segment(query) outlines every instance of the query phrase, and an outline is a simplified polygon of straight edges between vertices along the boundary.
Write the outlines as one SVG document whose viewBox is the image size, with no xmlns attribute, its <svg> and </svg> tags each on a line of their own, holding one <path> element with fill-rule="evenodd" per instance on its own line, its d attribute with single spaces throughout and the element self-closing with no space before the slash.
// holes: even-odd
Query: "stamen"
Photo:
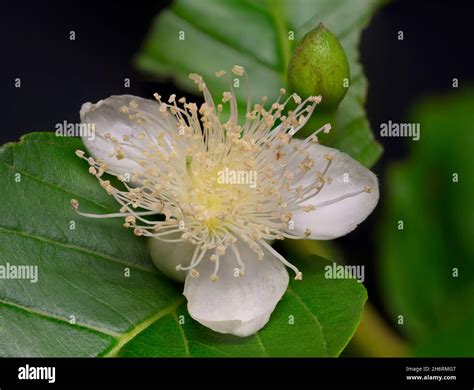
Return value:
<svg viewBox="0 0 474 390">
<path fill-rule="evenodd" d="M 217 255 L 214 261 L 215 261 L 214 269 L 213 273 L 210 278 L 212 280 L 210 281 L 216 282 L 218 279 L 217 272 L 218 274 L 219 266 L 219 261 L 220 261 L 218 256 Z"/>
<path fill-rule="evenodd" d="M 275 250 L 269 244 L 262 240 L 258 242 L 263 246 L 274 256 L 279 260 L 286 266 L 292 269 L 295 273 L 295 280 L 302 280 L 303 276 L 303 275 L 296 266 L 295 266 L 289 262 Z"/>
<path fill-rule="evenodd" d="M 237 76 L 243 76 L 244 74 L 244 67 L 238 65 L 234 65 L 232 69 L 232 72 Z"/>
<path fill-rule="evenodd" d="M 239 266 L 239 274 L 240 276 L 244 276 L 245 274 L 245 265 L 241 259 L 240 254 L 236 246 L 232 244 L 231 248 L 236 258 L 237 262 Z"/>
<path fill-rule="evenodd" d="M 199 106 L 173 94 L 166 100 L 155 92 L 154 98 L 165 124 L 162 128 L 156 128 L 155 123 L 142 108 L 139 101 L 131 101 L 117 110 L 141 130 L 137 133 L 125 134 L 118 139 L 109 133 L 96 134 L 101 140 L 110 144 L 111 157 L 119 160 L 128 159 L 139 166 L 135 172 L 117 172 L 116 176 L 120 182 L 116 188 L 112 181 L 102 179 L 103 172 L 115 173 L 104 161 L 85 156 L 84 151 L 78 150 L 74 153 L 89 164 L 88 170 L 118 203 L 120 212 L 100 215 L 79 211 L 79 201 L 71 199 L 71 206 L 79 215 L 90 218 L 124 218 L 124 227 L 132 229 L 135 234 L 170 243 L 188 242 L 196 247 L 188 266 L 177 265 L 176 269 L 188 272 L 193 277 L 199 277 L 198 266 L 207 253 L 212 253 L 208 259 L 214 262 L 214 271 L 210 277 L 212 281 L 217 281 L 221 261 L 229 261 L 229 256 L 224 256 L 229 247 L 233 252 L 239 276 L 245 275 L 245 264 L 236 245 L 243 243 L 256 254 L 255 261 L 264 261 L 264 248 L 296 273 L 295 279 L 300 280 L 303 274 L 273 249 L 266 241 L 288 238 L 301 239 L 311 236 L 311 230 L 296 234 L 287 231 L 294 212 L 302 210 L 310 212 L 364 192 L 370 193 L 371 187 L 317 204 L 312 201 L 331 180 L 328 174 L 332 162 L 337 156 L 327 155 L 319 161 L 311 157 L 310 148 L 320 132 L 328 133 L 332 127 L 327 123 L 295 147 L 293 137 L 307 122 L 321 98 L 313 95 L 304 100 L 296 94 L 289 95 L 283 87 L 275 101 L 268 105 L 266 97 L 252 107 L 247 73 L 242 66 L 235 65 L 228 76 L 245 77 L 247 96 L 246 121 L 238 124 L 238 106 L 234 87 L 223 70 L 216 72 L 216 77 L 223 77 L 229 88 L 222 96 L 222 103 L 216 104 L 202 77 L 196 74 L 189 75 L 203 94 L 204 103 Z M 255 185 L 236 182 L 250 172 L 255 172 Z M 230 105 L 230 119 L 224 123 L 220 118 L 226 103 Z M 226 170 L 236 174 L 232 177 L 221 177 Z M 297 104 L 293 111 L 287 110 L 287 104 Z M 163 215 L 165 219 L 147 218 L 156 215 Z"/>
</svg>

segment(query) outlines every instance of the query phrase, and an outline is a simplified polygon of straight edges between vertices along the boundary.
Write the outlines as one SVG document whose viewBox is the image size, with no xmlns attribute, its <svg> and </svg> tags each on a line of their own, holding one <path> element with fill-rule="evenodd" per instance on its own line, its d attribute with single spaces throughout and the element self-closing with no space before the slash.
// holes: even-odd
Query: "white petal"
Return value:
<svg viewBox="0 0 474 390">
<path fill-rule="evenodd" d="M 195 246 L 187 242 L 174 242 L 172 243 L 161 241 L 155 238 L 150 238 L 148 241 L 150 252 L 154 265 L 165 275 L 170 278 L 180 282 L 184 282 L 186 277 L 186 272 L 180 270 L 176 270 L 176 266 L 179 264 L 186 268 L 190 263 L 195 249 Z M 170 235 L 166 237 L 171 239 L 179 237 L 179 235 Z"/>
<path fill-rule="evenodd" d="M 214 283 L 210 279 L 214 269 L 214 263 L 208 260 L 207 254 L 197 268 L 200 274 L 199 278 L 193 278 L 189 274 L 186 278 L 184 293 L 188 301 L 188 310 L 192 318 L 213 330 L 222 333 L 228 333 L 243 337 L 253 334 L 263 327 L 267 322 L 276 305 L 286 290 L 289 280 L 288 272 L 283 264 L 269 253 L 265 252 L 264 260 L 258 261 L 255 253 L 249 249 L 247 245 L 237 242 L 238 248 L 242 260 L 245 264 L 245 275 L 240 277 L 234 277 L 234 268 L 238 267 L 232 249 L 227 250 L 226 255 L 220 258 L 219 280 Z"/>
<path fill-rule="evenodd" d="M 375 174 L 345 153 L 317 144 L 312 144 L 309 151 L 311 158 L 315 160 L 315 166 L 312 171 L 312 176 L 317 170 L 322 171 L 327 162 L 323 156 L 330 154 L 333 158 L 328 173 L 332 180 L 330 184 L 326 183 L 320 193 L 306 201 L 304 205 L 317 205 L 350 193 L 356 192 L 367 187 L 372 188 L 370 193 L 364 192 L 356 196 L 345 199 L 331 205 L 325 206 L 310 212 L 298 211 L 293 214 L 294 230 L 289 230 L 290 233 L 303 233 L 307 228 L 311 230 L 310 238 L 323 240 L 336 238 L 344 235 L 355 229 L 357 225 L 367 218 L 376 206 L 379 198 L 378 182 Z M 312 179 L 307 175 L 298 183 L 303 185 L 308 184 Z M 295 139 L 291 142 L 303 142 Z"/>
<path fill-rule="evenodd" d="M 102 135 L 107 132 L 122 142 L 124 135 L 134 136 L 134 142 L 139 143 L 138 134 L 151 129 L 157 134 L 162 131 L 166 133 L 166 129 L 170 127 L 168 121 L 159 110 L 160 106 L 158 102 L 130 95 L 120 95 L 101 100 L 95 104 L 89 103 L 84 103 L 80 111 L 81 122 L 94 124 L 96 133 Z M 115 157 L 108 157 L 114 150 L 112 142 L 104 140 L 98 137 L 91 139 L 85 135 L 82 139 L 88 150 L 94 158 L 103 160 L 109 164 L 110 168 L 108 172 L 116 175 L 121 174 L 134 172 L 140 170 L 140 165 L 126 156 L 138 158 L 140 157 L 136 149 L 125 146 L 123 148 L 126 157 L 120 161 Z M 146 120 L 145 125 L 140 125 L 136 121 L 130 120 L 127 113 L 120 112 L 119 109 L 124 106 L 129 106 L 131 101 L 137 102 L 141 116 Z"/>
</svg>

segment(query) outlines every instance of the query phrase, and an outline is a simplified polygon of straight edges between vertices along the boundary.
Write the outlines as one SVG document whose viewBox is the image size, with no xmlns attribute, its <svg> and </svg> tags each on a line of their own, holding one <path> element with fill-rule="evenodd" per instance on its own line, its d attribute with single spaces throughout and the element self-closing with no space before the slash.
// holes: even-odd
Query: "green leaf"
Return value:
<svg viewBox="0 0 474 390">
<path fill-rule="evenodd" d="M 423 355 L 465 355 L 469 349 L 471 357 L 474 352 L 474 343 L 469 343 L 473 336 L 472 297 L 474 293 L 474 247 L 471 240 L 474 235 L 474 208 L 472 204 L 474 175 L 471 158 L 474 142 L 472 120 L 472 109 L 474 102 L 473 89 L 455 94 L 441 96 L 427 100 L 417 106 L 411 122 L 420 124 L 421 140 L 411 144 L 411 157 L 405 162 L 393 165 L 388 172 L 385 206 L 385 216 L 381 227 L 382 265 L 381 271 L 382 283 L 386 299 L 395 323 L 399 315 L 404 315 L 404 323 L 400 328 L 416 345 L 420 344 L 419 353 Z M 398 221 L 403 221 L 404 229 L 398 230 Z M 459 182 L 453 182 L 453 173 L 459 176 Z"/>
<path fill-rule="evenodd" d="M 381 1 L 377 0 L 343 0 L 336 2 L 332 0 L 269 0 L 265 1 L 235 0 L 220 1 L 216 0 L 176 0 L 170 8 L 159 14 L 137 60 L 138 67 L 160 78 L 170 77 L 183 89 L 196 93 L 195 85 L 188 79 L 188 73 L 199 73 L 204 77 L 208 86 L 216 98 L 222 97 L 222 91 L 227 88 L 221 80 L 215 77 L 215 72 L 222 69 L 229 69 L 236 64 L 244 66 L 250 78 L 251 94 L 254 102 L 267 95 L 270 101 L 276 100 L 281 87 L 287 87 L 286 71 L 291 53 L 299 39 L 321 22 L 337 36 L 346 52 L 351 70 L 350 88 L 332 121 L 333 132 L 324 138 L 324 143 L 347 152 L 366 166 L 371 167 L 381 155 L 382 148 L 374 139 L 364 111 L 367 87 L 367 82 L 358 59 L 358 46 L 360 34 Z M 241 110 L 245 110 L 246 90 L 242 85 L 236 92 Z M 294 41 L 287 38 L 290 31 L 295 33 Z M 184 33 L 184 40 L 179 39 L 180 33 Z"/>
<path fill-rule="evenodd" d="M 328 280 L 324 278 L 324 260 L 315 256 L 297 261 L 305 275 L 304 282 L 293 282 L 265 328 L 255 336 L 244 338 L 218 334 L 203 327 L 190 318 L 186 311 L 181 285 L 174 284 L 159 274 L 154 268 L 147 252 L 145 241 L 121 226 L 124 221 L 105 219 L 89 219 L 78 216 L 70 207 L 70 198 L 77 198 L 84 210 L 100 213 L 115 212 L 118 206 L 87 172 L 87 164 L 75 156 L 74 151 L 83 146 L 79 139 L 59 138 L 50 133 L 33 133 L 24 137 L 21 142 L 8 144 L 0 149 L 0 179 L 3 186 L 0 205 L 0 265 L 35 265 L 39 267 L 37 284 L 26 280 L 4 279 L 0 284 L 0 356 L 337 356 L 351 338 L 359 322 L 366 296 L 365 288 L 354 280 Z M 71 231 L 71 221 L 75 221 L 75 229 Z"/>
<path fill-rule="evenodd" d="M 276 356 L 338 356 L 352 337 L 360 320 L 364 304 L 367 297 L 365 288 L 354 280 L 329 280 L 324 278 L 324 267 L 329 262 L 317 256 L 310 256 L 298 262 L 305 275 L 303 282 L 292 281 L 286 294 L 273 313 L 269 323 L 256 335 L 243 339 L 235 336 L 219 334 L 204 327 L 193 321 L 182 307 L 155 322 L 121 349 L 119 356 Z M 185 323 L 180 327 L 175 326 L 180 320 Z"/>
</svg>

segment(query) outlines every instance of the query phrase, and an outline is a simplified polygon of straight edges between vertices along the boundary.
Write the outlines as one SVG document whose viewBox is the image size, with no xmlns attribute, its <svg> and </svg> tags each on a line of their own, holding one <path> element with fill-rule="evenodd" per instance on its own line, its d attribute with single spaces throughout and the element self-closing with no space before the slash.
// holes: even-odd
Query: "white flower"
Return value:
<svg viewBox="0 0 474 390">
<path fill-rule="evenodd" d="M 286 266 L 294 271 L 295 279 L 302 280 L 302 273 L 272 248 L 269 242 L 276 239 L 332 239 L 350 232 L 371 213 L 378 201 L 379 193 L 375 175 L 344 153 L 318 144 L 317 135 L 320 131 L 329 132 L 330 126 L 326 125 L 304 140 L 294 139 L 294 135 L 304 126 L 321 97 L 310 97 L 304 100 L 294 94 L 284 100 L 285 90 L 280 90 L 280 98 L 266 109 L 264 100 L 252 108 L 247 101 L 246 122 L 239 124 L 236 99 L 232 88 L 223 94 L 222 103 L 216 106 L 208 89 L 200 75 L 190 74 L 191 78 L 203 93 L 205 102 L 200 106 L 172 96 L 165 103 L 157 93 L 154 101 L 127 95 L 110 97 L 95 104 L 85 103 L 81 110 L 81 121 L 95 124 L 96 136 L 93 141 L 84 136 L 83 140 L 92 157 L 86 157 L 83 151 L 76 151 L 77 155 L 89 162 L 89 170 L 106 190 L 121 206 L 119 213 L 101 216 L 78 212 L 82 215 L 94 217 L 125 217 L 125 227 L 133 228 L 135 235 L 150 237 L 151 254 L 155 264 L 167 275 L 185 281 L 184 291 L 190 315 L 202 324 L 218 332 L 244 336 L 255 333 L 264 326 L 287 287 L 289 279 Z M 116 175 L 123 184 L 123 188 L 114 187 L 109 181 L 101 178 L 104 172 Z M 243 67 L 236 66 L 231 70 L 236 78 L 244 75 Z M 289 100 L 294 101 L 296 108 L 283 114 Z M 228 119 L 223 121 L 225 104 L 230 107 Z M 77 209 L 79 203 L 74 199 L 71 204 Z"/>
</svg>

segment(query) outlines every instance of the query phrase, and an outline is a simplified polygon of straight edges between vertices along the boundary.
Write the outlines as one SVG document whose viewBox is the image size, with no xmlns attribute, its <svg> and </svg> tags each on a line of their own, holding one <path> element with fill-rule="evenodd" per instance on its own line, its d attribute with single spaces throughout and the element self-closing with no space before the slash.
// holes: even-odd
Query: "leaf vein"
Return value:
<svg viewBox="0 0 474 390">
<path fill-rule="evenodd" d="M 60 322 L 68 326 L 74 326 L 82 328 L 99 333 L 105 334 L 111 336 L 115 338 L 121 335 L 120 334 L 112 331 L 81 322 L 76 322 L 75 324 L 71 324 L 66 318 L 34 308 L 21 305 L 4 299 L 0 299 L 0 304 L 6 305 L 21 311 L 36 315 L 42 317 Z"/>
<path fill-rule="evenodd" d="M 177 326 L 178 326 L 179 331 L 182 338 L 185 350 L 185 352 L 187 356 L 191 356 L 188 339 L 187 338 L 185 333 L 184 328 L 179 322 L 176 311 L 175 310 L 172 314 Z"/>
<path fill-rule="evenodd" d="M 179 19 L 188 24 L 192 27 L 198 32 L 206 36 L 212 40 L 234 51 L 239 51 L 239 54 L 243 54 L 247 56 L 259 64 L 280 74 L 280 69 L 278 69 L 276 65 L 264 62 L 263 60 L 247 50 L 245 50 L 241 47 L 235 47 L 220 36 L 216 35 L 211 35 L 210 32 L 203 29 L 192 21 L 181 14 L 176 9 L 172 9 L 172 14 Z"/>
<path fill-rule="evenodd" d="M 123 265 L 138 270 L 158 275 L 158 273 L 150 269 L 141 266 L 135 263 L 131 263 L 124 260 L 85 248 L 84 248 L 71 244 L 53 240 L 48 238 L 31 234 L 31 233 L 19 231 L 9 228 L 0 225 L 0 231 L 2 231 L 9 234 L 13 234 L 33 239 L 54 245 L 73 250 L 97 257 L 101 258 L 108 261 Z"/>
<path fill-rule="evenodd" d="M 287 291 L 291 293 L 299 302 L 303 307 L 309 314 L 311 318 L 313 318 L 315 322 L 319 328 L 321 332 L 323 343 L 324 349 L 327 357 L 328 355 L 328 351 L 326 338 L 323 329 L 322 325 L 319 320 L 317 316 L 311 311 L 307 305 L 299 295 L 289 286 Z"/>
<path fill-rule="evenodd" d="M 0 161 L 0 163 L 13 170 L 27 177 L 43 184 L 49 186 L 69 195 L 75 198 L 81 198 L 99 207 L 108 211 L 113 211 L 110 207 L 89 198 L 83 195 L 75 193 L 71 191 L 65 189 L 56 184 L 43 180 L 25 171 L 3 161 Z"/>
</svg>

